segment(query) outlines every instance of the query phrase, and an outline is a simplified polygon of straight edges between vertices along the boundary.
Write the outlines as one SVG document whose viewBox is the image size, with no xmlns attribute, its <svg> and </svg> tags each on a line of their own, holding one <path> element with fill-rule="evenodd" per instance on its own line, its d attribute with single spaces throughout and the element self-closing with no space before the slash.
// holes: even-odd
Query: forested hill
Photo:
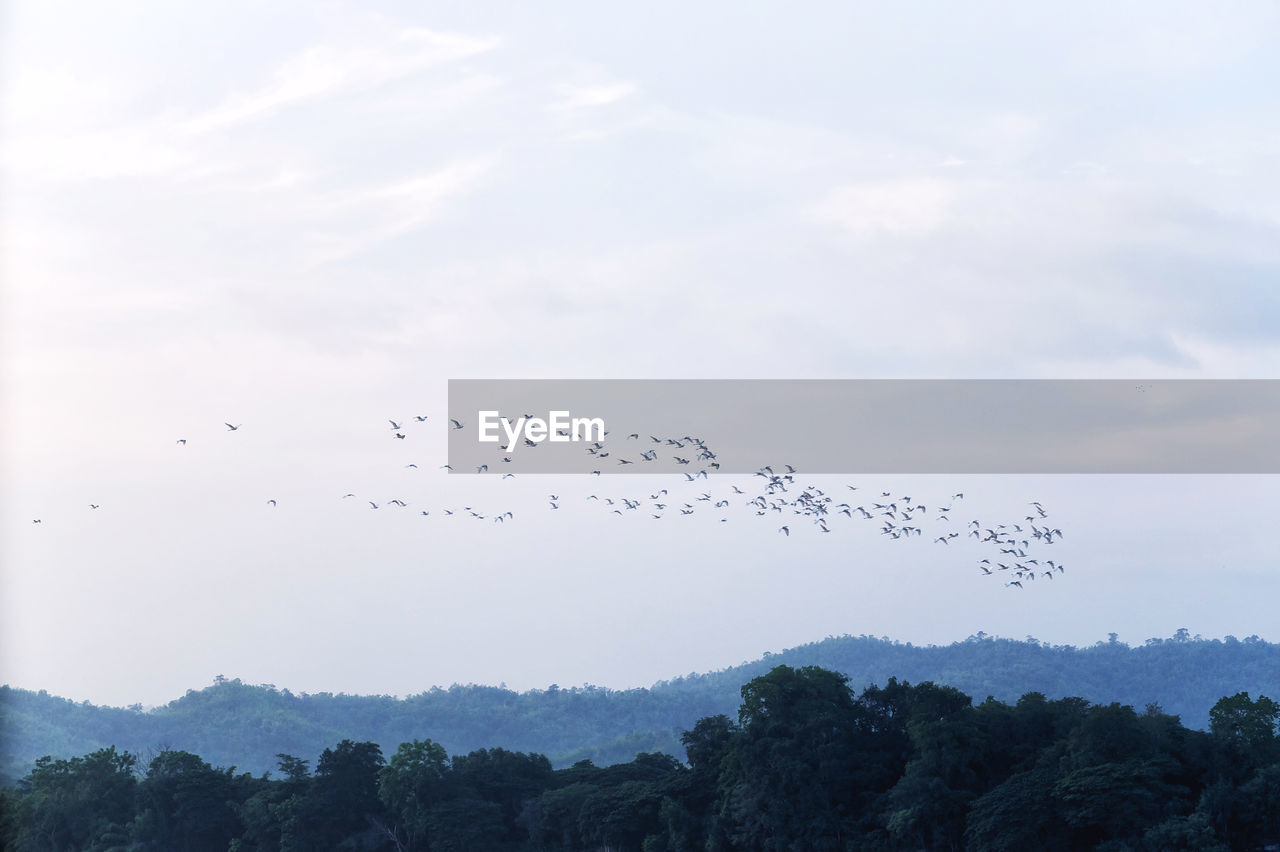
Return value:
<svg viewBox="0 0 1280 852">
<path fill-rule="evenodd" d="M 378 742 L 390 753 L 399 743 L 429 737 L 455 755 L 490 746 L 546 754 L 560 767 L 588 757 L 599 766 L 629 761 L 638 753 L 660 751 L 684 757 L 679 736 L 703 716 L 737 713 L 741 685 L 779 665 L 816 665 L 848 675 L 853 689 L 884 683 L 890 678 L 952 686 L 980 701 L 988 695 L 1009 703 L 1032 691 L 1052 698 L 1081 697 L 1095 704 L 1121 703 L 1141 709 L 1154 703 L 1192 728 L 1206 728 L 1209 710 L 1221 697 L 1246 692 L 1280 699 L 1280 646 L 1257 638 L 1204 640 L 1181 631 L 1171 638 L 1131 647 L 1114 639 L 1084 648 L 976 636 L 948 646 L 915 646 L 867 636 L 830 638 L 715 673 L 685 676 L 643 689 L 619 691 L 589 686 L 516 692 L 492 686 L 455 686 L 406 697 L 300 694 L 226 679 L 150 711 L 101 707 L 8 687 L 0 687 L 0 771 L 7 782 L 25 775 L 41 755 L 69 758 L 111 745 L 145 756 L 166 748 L 196 752 L 212 763 L 258 774 L 275 769 L 278 754 L 313 755 L 343 739 Z"/>
</svg>

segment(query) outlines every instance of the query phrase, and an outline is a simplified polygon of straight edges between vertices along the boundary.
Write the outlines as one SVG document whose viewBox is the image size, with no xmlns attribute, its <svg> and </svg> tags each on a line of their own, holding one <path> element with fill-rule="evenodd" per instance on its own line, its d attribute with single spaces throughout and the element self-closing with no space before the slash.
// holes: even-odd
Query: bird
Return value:
<svg viewBox="0 0 1280 852">
<path fill-rule="evenodd" d="M 270 500 L 266 501 L 268 505 L 275 506 L 277 505 L 277 501 L 274 499 L 268 499 Z"/>
<path fill-rule="evenodd" d="M 451 418 L 449 422 L 450 422 L 454 430 L 460 430 L 463 428 L 463 424 L 457 420 Z"/>
<path fill-rule="evenodd" d="M 779 532 L 781 532 L 789 537 L 790 531 L 788 526 L 785 525 L 779 528 Z"/>
<path fill-rule="evenodd" d="M 177 439 L 176 443 L 180 445 L 185 445 L 188 441 L 184 438 L 180 439 Z"/>
<path fill-rule="evenodd" d="M 89 507 L 91 510 L 100 508 L 98 504 L 89 504 Z"/>
<path fill-rule="evenodd" d="M 402 426 L 393 420 L 388 421 L 391 425 L 391 430 L 399 432 L 402 428 Z"/>
<path fill-rule="evenodd" d="M 235 431 L 239 429 L 244 424 L 233 425 L 229 423 L 225 423 L 229 431 Z M 185 441 L 182 442 L 185 443 Z"/>
<path fill-rule="evenodd" d="M 415 416 L 415 420 L 418 422 L 424 422 L 428 420 L 428 416 Z"/>
</svg>

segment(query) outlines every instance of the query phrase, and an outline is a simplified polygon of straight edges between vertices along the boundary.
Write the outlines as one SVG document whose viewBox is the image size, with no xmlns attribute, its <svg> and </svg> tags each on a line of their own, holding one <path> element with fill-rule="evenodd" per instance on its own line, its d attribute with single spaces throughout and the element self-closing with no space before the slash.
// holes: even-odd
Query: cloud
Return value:
<svg viewBox="0 0 1280 852">
<path fill-rule="evenodd" d="M 314 46 L 281 62 L 269 81 L 254 91 L 233 96 L 217 107 L 187 122 L 186 130 L 199 135 L 245 122 L 267 117 L 289 106 L 346 93 L 369 89 L 437 65 L 460 60 L 494 49 L 500 40 L 494 38 L 480 38 L 409 27 L 389 38 L 368 40 L 339 46 L 324 44 Z"/>
<path fill-rule="evenodd" d="M 882 236 L 918 236 L 934 230 L 947 219 L 958 192 L 952 183 L 928 178 L 910 178 L 897 180 L 851 184 L 837 188 L 824 200 L 813 207 L 810 212 L 816 220 L 832 224 L 859 238 Z"/>
<path fill-rule="evenodd" d="M 163 125 L 150 121 L 136 124 L 80 133 L 17 137 L 3 149 L 3 157 L 8 171 L 26 178 L 69 181 L 168 174 L 191 163 L 194 155 L 176 144 Z"/>
<path fill-rule="evenodd" d="M 604 106 L 623 100 L 638 91 L 635 85 L 628 83 L 612 83 L 597 85 L 568 87 L 564 89 L 564 98 L 552 106 L 553 110 L 564 111 Z"/>
<path fill-rule="evenodd" d="M 1112 25 L 1087 32 L 1070 51 L 1069 58 L 1079 68 L 1097 73 L 1132 74 L 1154 77 L 1184 76 L 1216 70 L 1248 60 L 1270 43 L 1266 34 L 1276 26 L 1277 16 L 1273 4 L 1238 4 L 1234 14 L 1200 4 L 1176 4 L 1154 16 L 1149 9 L 1138 7 L 1107 11 Z M 1249 14 L 1238 14 L 1247 7 Z"/>
<path fill-rule="evenodd" d="M 344 258 L 365 250 L 376 244 L 418 229 L 437 218 L 445 204 L 472 189 L 495 168 L 499 160 L 496 155 L 481 155 L 456 160 L 435 171 L 416 175 L 372 188 L 366 188 L 332 198 L 325 207 L 332 217 L 318 237 L 319 248 L 312 259 L 324 263 Z"/>
</svg>

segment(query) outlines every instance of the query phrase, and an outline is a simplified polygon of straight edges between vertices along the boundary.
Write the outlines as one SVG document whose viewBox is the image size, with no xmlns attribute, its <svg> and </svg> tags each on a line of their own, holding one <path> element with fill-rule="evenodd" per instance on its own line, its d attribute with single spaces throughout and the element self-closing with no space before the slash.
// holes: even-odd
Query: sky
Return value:
<svg viewBox="0 0 1280 852">
<path fill-rule="evenodd" d="M 1051 512 L 1066 573 L 1028 589 L 1006 588 L 976 570 L 968 542 L 891 541 L 866 524 L 788 534 L 745 507 L 728 517 L 619 518 L 587 498 L 668 488 L 666 479 L 452 476 L 444 471 L 450 378 L 816 379 L 1248 379 L 1280 377 L 1280 58 L 1280 12 L 1272 3 L 888 4 L 578 4 L 124 3 L 7 2 L 0 21 L 0 682 L 102 704 L 162 704 L 221 675 L 298 690 L 406 695 L 449 683 L 633 687 L 847 632 L 944 645 L 978 632 L 1087 646 L 1113 632 L 1132 645 L 1177 631 L 1280 640 L 1273 611 L 1280 587 L 1272 520 L 1280 489 L 1275 476 L 804 476 L 832 494 L 848 485 L 940 503 L 963 491 L 965 519 L 1017 522 L 1035 500 Z"/>
</svg>

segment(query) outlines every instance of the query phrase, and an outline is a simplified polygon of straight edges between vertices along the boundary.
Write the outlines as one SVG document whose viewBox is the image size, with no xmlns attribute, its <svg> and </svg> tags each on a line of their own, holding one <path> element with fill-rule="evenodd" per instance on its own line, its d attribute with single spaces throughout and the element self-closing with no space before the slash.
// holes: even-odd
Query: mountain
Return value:
<svg viewBox="0 0 1280 852">
<path fill-rule="evenodd" d="M 429 737 L 455 755 L 490 746 L 546 754 L 559 767 L 587 758 L 599 765 L 627 762 L 641 752 L 664 752 L 684 757 L 679 735 L 705 716 L 737 713 L 742 685 L 779 665 L 816 665 L 848 675 L 855 691 L 896 678 L 914 683 L 929 681 L 957 688 L 979 702 L 988 695 L 1009 703 L 1032 691 L 1050 698 L 1081 697 L 1097 705 L 1115 702 L 1141 708 L 1154 704 L 1192 728 L 1207 728 L 1209 710 L 1221 697 L 1243 692 L 1280 698 L 1280 646 L 1257 638 L 1202 639 L 1182 629 L 1173 636 L 1132 647 L 1114 638 L 1088 647 L 1052 646 L 1033 639 L 1018 641 L 979 634 L 948 646 L 920 646 L 867 636 L 831 637 L 716 672 L 683 676 L 642 689 L 617 690 L 588 686 L 517 692 L 500 687 L 469 685 L 435 688 L 407 698 L 320 693 L 307 695 L 227 678 L 149 711 L 82 704 L 41 692 L 0 687 L 0 773 L 7 783 L 26 774 L 42 754 L 66 759 L 110 745 L 146 756 L 167 748 L 197 752 L 212 764 L 260 774 L 276 768 L 278 752 L 308 758 L 344 739 L 378 742 L 389 754 L 401 742 Z"/>
</svg>

